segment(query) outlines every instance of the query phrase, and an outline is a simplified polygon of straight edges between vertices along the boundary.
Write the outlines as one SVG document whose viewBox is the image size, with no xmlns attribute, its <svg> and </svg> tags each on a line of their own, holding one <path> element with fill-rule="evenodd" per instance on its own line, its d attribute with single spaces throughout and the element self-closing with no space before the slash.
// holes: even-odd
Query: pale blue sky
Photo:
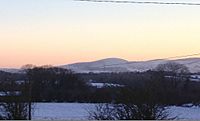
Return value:
<svg viewBox="0 0 200 121">
<path fill-rule="evenodd" d="M 162 20 L 164 22 L 173 17 L 174 21 L 177 17 L 177 20 L 185 18 L 192 19 L 199 18 L 198 11 L 199 13 L 200 7 L 198 6 L 192 6 L 170 5 L 152 5 L 130 4 L 117 4 L 101 3 L 97 3 L 79 2 L 71 0 L 0 0 L 0 20 L 1 24 L 12 24 L 16 25 L 18 22 L 25 23 L 34 22 L 32 23 L 43 22 L 48 22 L 52 21 L 56 22 L 62 22 L 64 21 L 72 23 L 90 22 L 93 23 L 103 22 L 107 23 L 112 22 L 125 22 L 130 21 L 134 22 L 141 21 L 148 22 L 147 19 L 151 22 L 152 21 L 158 21 Z M 174 1 L 178 2 L 180 1 L 184 2 L 193 1 L 199 1 L 195 0 L 158 0 L 161 1 Z M 196 18 L 190 18 L 194 16 Z M 151 1 L 153 0 L 146 0 Z M 139 0 L 137 1 L 143 1 Z"/>
</svg>

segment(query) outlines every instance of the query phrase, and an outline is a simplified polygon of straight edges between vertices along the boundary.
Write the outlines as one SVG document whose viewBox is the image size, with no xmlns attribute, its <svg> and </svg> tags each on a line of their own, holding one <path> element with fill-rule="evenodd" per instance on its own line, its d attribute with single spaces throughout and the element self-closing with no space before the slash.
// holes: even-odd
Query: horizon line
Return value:
<svg viewBox="0 0 200 121">
<path fill-rule="evenodd" d="M 127 60 L 122 58 L 116 57 L 107 57 L 109 58 L 95 59 L 97 60 L 86 61 L 82 61 L 69 63 L 63 64 L 46 64 L 40 65 L 30 64 L 38 67 L 48 65 L 55 67 L 65 66 L 73 64 L 83 63 L 87 63 L 99 61 L 109 59 L 120 59 L 128 62 L 125 63 L 143 62 L 154 61 L 165 60 L 174 61 L 172 60 L 177 60 L 192 59 L 200 59 L 200 57 L 191 57 L 181 58 L 173 59 L 161 58 L 153 59 L 139 60 Z M 23 65 L 19 67 L 0 67 L 0 69 L 20 69 Z M 28 64 L 23 64 L 26 65 Z M 106 64 L 105 66 L 107 66 Z"/>
</svg>

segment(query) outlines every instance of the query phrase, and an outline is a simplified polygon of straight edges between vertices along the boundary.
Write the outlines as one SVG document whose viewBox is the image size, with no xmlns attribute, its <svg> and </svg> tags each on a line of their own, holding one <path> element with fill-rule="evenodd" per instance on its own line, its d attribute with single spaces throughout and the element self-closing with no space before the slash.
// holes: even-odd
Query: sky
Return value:
<svg viewBox="0 0 200 121">
<path fill-rule="evenodd" d="M 42 65 L 50 64 L 51 65 L 60 65 L 78 62 L 92 61 L 100 59 L 114 57 L 121 58 L 132 61 L 136 61 L 156 59 L 180 55 L 186 55 L 200 52 L 200 13 L 199 15 L 200 6 L 163 5 L 157 5 L 125 4 L 81 2 L 70 0 L 0 0 L 0 67 L 19 68 L 23 65 L 27 64 Z M 172 0 L 175 1 L 197 2 L 198 0 Z"/>
</svg>

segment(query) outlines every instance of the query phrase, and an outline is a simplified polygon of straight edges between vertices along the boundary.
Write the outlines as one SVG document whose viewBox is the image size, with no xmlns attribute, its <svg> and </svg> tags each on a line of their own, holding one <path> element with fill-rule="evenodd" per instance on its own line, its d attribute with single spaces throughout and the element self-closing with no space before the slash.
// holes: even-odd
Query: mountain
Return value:
<svg viewBox="0 0 200 121">
<path fill-rule="evenodd" d="M 115 58 L 106 58 L 108 59 L 97 60 L 99 61 L 88 62 L 78 63 L 72 64 L 61 66 L 61 67 L 73 70 L 73 71 L 81 73 L 96 72 L 96 73 L 99 72 L 111 72 L 124 71 L 124 72 L 129 70 L 126 70 L 126 68 L 122 67 L 115 66 L 115 65 L 128 63 L 129 62 L 123 59 Z M 107 65 L 114 65 L 110 68 L 106 67 L 105 68 L 103 67 Z"/>
<path fill-rule="evenodd" d="M 60 67 L 70 69 L 78 73 L 85 73 L 92 72 L 96 73 L 105 72 L 131 72 L 138 71 L 140 72 L 152 69 L 154 69 L 157 65 L 165 63 L 172 60 L 159 60 L 141 61 L 128 61 L 123 59 L 117 58 L 109 58 L 100 60 L 96 61 L 90 62 L 77 63 L 66 65 Z M 187 59 L 182 59 L 174 60 L 173 61 L 178 63 L 183 64 L 188 67 L 191 72 L 194 73 L 200 72 L 200 58 L 185 58 Z"/>
<path fill-rule="evenodd" d="M 12 73 L 21 73 L 21 70 L 20 69 L 10 68 L 0 68 L 0 72 L 1 71 Z"/>
<path fill-rule="evenodd" d="M 104 59 L 90 62 L 83 62 L 65 65 L 59 66 L 60 67 L 73 70 L 74 71 L 77 73 L 87 73 L 91 72 L 95 73 L 106 72 L 133 72 L 138 71 L 140 72 L 154 69 L 157 65 L 165 63 L 172 60 L 161 60 L 161 59 L 145 61 L 128 61 L 123 59 L 117 58 L 106 58 L 108 59 Z M 178 63 L 183 64 L 189 68 L 190 72 L 195 73 L 200 72 L 200 58 L 185 58 L 187 59 L 182 59 L 174 60 L 173 61 Z M 21 71 L 20 69 L 8 68 L 0 68 L 1 72 L 2 71 L 13 73 L 21 73 Z"/>
</svg>

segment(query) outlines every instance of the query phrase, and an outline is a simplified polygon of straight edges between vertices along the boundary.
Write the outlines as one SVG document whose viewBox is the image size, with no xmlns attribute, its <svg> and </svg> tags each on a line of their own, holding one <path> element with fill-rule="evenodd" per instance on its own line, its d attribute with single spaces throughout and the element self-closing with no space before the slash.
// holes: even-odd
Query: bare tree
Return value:
<svg viewBox="0 0 200 121">
<path fill-rule="evenodd" d="M 29 85 L 28 83 L 20 84 L 20 85 L 14 82 L 16 81 L 12 81 L 11 83 L 4 84 L 7 85 L 5 89 L 1 90 L 4 95 L 0 97 L 1 101 L 0 106 L 0 119 L 5 120 L 28 120 L 29 118 L 29 111 L 30 109 L 28 101 L 28 93 Z"/>
<path fill-rule="evenodd" d="M 116 103 L 110 104 L 103 104 L 97 105 L 95 110 L 92 111 L 92 114 L 90 111 L 90 119 L 99 120 L 157 120 L 170 119 L 167 111 L 165 105 L 156 102 L 156 93 L 153 92 L 150 86 L 143 88 L 134 89 L 129 87 L 127 87 L 125 88 L 120 91 L 120 94 L 116 100 Z"/>
<path fill-rule="evenodd" d="M 177 62 L 170 61 L 168 62 L 163 64 L 159 64 L 155 69 L 157 71 L 165 72 L 167 77 L 171 79 L 173 81 L 175 89 L 176 87 L 177 89 L 178 83 L 178 81 L 185 81 L 186 83 L 187 84 L 189 80 L 189 75 L 190 71 L 189 71 L 188 67 L 185 66 L 185 65 L 177 63 Z"/>
<path fill-rule="evenodd" d="M 87 111 L 89 112 L 89 119 L 94 120 L 116 120 L 115 114 L 115 110 L 111 104 L 100 104 L 96 105 L 94 110 Z"/>
<path fill-rule="evenodd" d="M 169 115 L 166 107 L 160 106 L 156 104 L 155 105 L 147 104 L 100 104 L 96 106 L 95 110 L 89 112 L 90 116 L 89 119 L 96 120 L 158 120 L 175 119 L 173 118 L 169 118 Z"/>
<path fill-rule="evenodd" d="M 4 102 L 6 103 L 2 103 L 1 106 L 1 110 L 0 110 L 2 113 L 2 114 L 1 118 L 5 120 L 27 120 L 28 118 L 28 103 L 20 102 Z"/>
<path fill-rule="evenodd" d="M 178 63 L 173 61 L 169 61 L 169 62 L 163 64 L 159 64 L 155 69 L 157 71 L 170 72 L 170 73 L 179 74 L 186 74 L 190 73 L 189 69 L 185 65 L 181 64 Z"/>
</svg>

